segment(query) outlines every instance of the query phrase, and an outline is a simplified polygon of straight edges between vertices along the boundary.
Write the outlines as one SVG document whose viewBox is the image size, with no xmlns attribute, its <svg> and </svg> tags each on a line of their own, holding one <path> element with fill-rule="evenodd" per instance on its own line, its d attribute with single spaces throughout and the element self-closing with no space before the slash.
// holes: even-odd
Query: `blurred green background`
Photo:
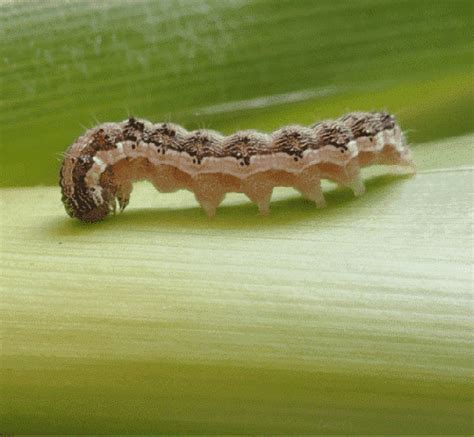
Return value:
<svg viewBox="0 0 474 437">
<path fill-rule="evenodd" d="M 190 128 L 207 127 L 229 133 L 237 129 L 253 128 L 270 130 L 286 123 L 310 123 L 317 119 L 338 116 L 347 111 L 386 109 L 396 114 L 412 143 L 459 135 L 472 130 L 473 85 L 472 78 L 472 0 L 417 1 L 343 0 L 254 0 L 170 0 L 138 1 L 16 1 L 1 4 L 1 45 L 0 50 L 2 99 L 0 112 L 2 187 L 57 183 L 61 154 L 84 129 L 104 121 L 117 121 L 133 115 L 156 121 L 176 121 Z"/>
</svg>

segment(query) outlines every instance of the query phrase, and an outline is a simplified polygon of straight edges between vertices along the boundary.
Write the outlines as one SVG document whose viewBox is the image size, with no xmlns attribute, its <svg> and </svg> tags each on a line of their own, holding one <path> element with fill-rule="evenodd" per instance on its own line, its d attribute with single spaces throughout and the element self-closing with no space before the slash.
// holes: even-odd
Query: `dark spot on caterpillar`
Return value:
<svg viewBox="0 0 474 437">
<path fill-rule="evenodd" d="M 156 129 L 156 131 L 163 135 L 170 137 L 175 137 L 176 135 L 176 130 L 173 128 L 172 128 L 167 122 Z"/>
<path fill-rule="evenodd" d="M 134 117 L 130 117 L 128 121 L 128 125 L 132 128 L 133 128 L 142 132 L 144 129 L 144 123 L 141 122 L 137 120 Z"/>
<path fill-rule="evenodd" d="M 380 115 L 381 122 L 384 129 L 393 129 L 395 126 L 395 117 L 392 115 L 386 112 L 381 112 Z"/>
<path fill-rule="evenodd" d="M 109 150 L 114 149 L 115 145 L 110 136 L 103 129 L 99 129 L 93 134 L 91 143 L 89 146 L 91 152 L 102 150 Z"/>
<path fill-rule="evenodd" d="M 137 141 L 137 136 L 132 133 L 128 132 L 125 132 L 124 135 L 125 140 L 136 141 Z"/>
<path fill-rule="evenodd" d="M 124 127 L 123 134 L 123 139 L 133 141 L 138 141 L 142 138 L 145 126 L 144 123 L 139 121 L 133 117 L 130 117 Z"/>
</svg>

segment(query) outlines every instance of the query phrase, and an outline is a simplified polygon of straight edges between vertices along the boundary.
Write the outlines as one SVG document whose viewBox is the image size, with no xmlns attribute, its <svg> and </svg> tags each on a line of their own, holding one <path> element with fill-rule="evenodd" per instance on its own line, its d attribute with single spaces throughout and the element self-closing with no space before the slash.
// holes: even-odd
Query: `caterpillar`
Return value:
<svg viewBox="0 0 474 437">
<path fill-rule="evenodd" d="M 209 217 L 214 216 L 217 208 L 229 191 L 243 193 L 258 206 L 260 213 L 268 214 L 273 187 L 281 186 L 293 187 L 320 208 L 325 207 L 325 199 L 321 189 L 321 179 L 328 179 L 351 189 L 357 197 L 362 195 L 365 189 L 360 172 L 361 167 L 377 164 L 405 166 L 415 171 L 410 149 L 394 116 L 384 112 L 351 112 L 338 119 L 318 122 L 308 127 L 293 125 L 283 127 L 270 134 L 247 130 L 224 136 L 216 131 L 204 129 L 188 132 L 181 126 L 171 123 L 153 124 L 146 120 L 133 118 L 117 123 L 104 123 L 88 130 L 67 149 L 60 171 L 60 184 L 64 206 L 69 215 L 85 222 L 98 222 L 119 208 L 122 212 L 128 204 L 134 181 L 148 179 L 159 192 L 172 192 L 182 189 L 191 190 Z"/>
</svg>

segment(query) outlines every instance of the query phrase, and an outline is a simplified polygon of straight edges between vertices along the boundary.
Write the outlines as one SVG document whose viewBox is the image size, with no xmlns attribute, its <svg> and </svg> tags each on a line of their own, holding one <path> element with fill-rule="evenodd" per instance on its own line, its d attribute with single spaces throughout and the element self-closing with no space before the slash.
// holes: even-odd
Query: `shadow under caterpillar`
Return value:
<svg viewBox="0 0 474 437">
<path fill-rule="evenodd" d="M 127 206 L 134 181 L 148 179 L 160 192 L 172 192 L 182 189 L 191 190 L 209 217 L 214 216 L 217 208 L 229 191 L 243 193 L 256 203 L 262 215 L 268 213 L 273 188 L 279 186 L 293 187 L 306 198 L 314 201 L 317 207 L 325 207 L 325 202 L 320 183 L 321 179 L 327 179 L 351 188 L 357 197 L 365 191 L 359 168 L 375 164 L 406 166 L 415 171 L 411 153 L 404 136 L 394 117 L 384 112 L 352 112 L 336 120 L 319 122 L 309 127 L 286 126 L 270 134 L 250 130 L 238 132 L 227 137 L 211 130 L 198 130 L 189 132 L 180 126 L 170 123 L 153 124 L 148 121 L 132 118 L 119 123 L 103 123 L 87 131 L 68 148 L 60 172 L 60 182 L 63 203 L 68 214 L 85 222 L 97 222 L 118 208 L 122 210 Z"/>
</svg>

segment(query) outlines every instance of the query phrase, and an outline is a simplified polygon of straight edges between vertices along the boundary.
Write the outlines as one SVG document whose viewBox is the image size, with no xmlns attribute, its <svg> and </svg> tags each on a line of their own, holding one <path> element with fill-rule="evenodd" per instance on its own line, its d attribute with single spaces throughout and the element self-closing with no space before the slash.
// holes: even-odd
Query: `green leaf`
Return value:
<svg viewBox="0 0 474 437">
<path fill-rule="evenodd" d="M 256 207 L 239 195 L 229 196 L 213 221 L 207 219 L 190 193 L 158 194 L 147 184 L 138 185 L 128 210 L 99 224 L 86 225 L 67 217 L 60 203 L 59 188 L 14 188 L 2 190 L 2 342 L 0 422 L 6 433 L 265 433 L 358 433 L 452 433 L 468 434 L 471 430 L 472 372 L 472 238 L 473 172 L 471 155 L 473 135 L 417 147 L 414 158 L 421 168 L 415 178 L 368 174 L 367 194 L 357 199 L 347 190 L 326 188 L 329 207 L 321 211 L 288 190 L 277 191 L 269 217 L 258 217 Z"/>
</svg>

